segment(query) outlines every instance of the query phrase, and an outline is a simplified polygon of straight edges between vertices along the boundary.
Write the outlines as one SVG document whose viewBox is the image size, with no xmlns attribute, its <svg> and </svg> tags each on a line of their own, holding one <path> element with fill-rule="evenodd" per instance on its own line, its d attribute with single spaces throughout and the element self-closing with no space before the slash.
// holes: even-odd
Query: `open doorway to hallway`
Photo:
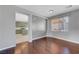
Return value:
<svg viewBox="0 0 79 59">
<path fill-rule="evenodd" d="M 24 51 L 21 49 L 25 49 L 26 47 L 26 52 L 29 52 L 27 51 L 28 49 L 28 42 L 27 44 L 28 38 L 28 15 L 20 13 L 16 13 L 16 44 L 15 53 L 22 53 Z"/>
</svg>

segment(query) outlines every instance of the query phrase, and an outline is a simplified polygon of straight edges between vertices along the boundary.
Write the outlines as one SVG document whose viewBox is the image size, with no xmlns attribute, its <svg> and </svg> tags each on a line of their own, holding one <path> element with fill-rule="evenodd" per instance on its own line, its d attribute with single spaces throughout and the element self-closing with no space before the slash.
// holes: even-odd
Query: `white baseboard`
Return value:
<svg viewBox="0 0 79 59">
<path fill-rule="evenodd" d="M 79 44 L 79 42 L 71 40 L 66 39 L 68 40 L 64 39 L 66 38 L 61 38 L 56 36 L 46 35 L 46 37 L 50 37 L 55 38 L 62 40 L 69 42 L 70 42 L 74 43 Z"/>
<path fill-rule="evenodd" d="M 70 42 L 74 43 L 79 44 L 79 42 L 71 40 L 67 40 L 69 39 L 65 40 L 67 39 L 65 38 L 58 37 L 56 36 L 47 35 L 43 36 L 34 38 L 31 40 L 28 41 L 31 42 L 34 40 L 35 40 L 45 37 L 49 37 L 56 38 L 62 40 L 63 40 Z"/>
<path fill-rule="evenodd" d="M 16 45 L 12 46 L 6 47 L 5 48 L 1 48 L 0 51 L 8 49 L 14 47 L 16 47 Z"/>
<path fill-rule="evenodd" d="M 42 37 L 38 37 L 31 39 L 33 40 L 31 41 L 36 40 L 47 36 L 40 36 Z"/>
</svg>

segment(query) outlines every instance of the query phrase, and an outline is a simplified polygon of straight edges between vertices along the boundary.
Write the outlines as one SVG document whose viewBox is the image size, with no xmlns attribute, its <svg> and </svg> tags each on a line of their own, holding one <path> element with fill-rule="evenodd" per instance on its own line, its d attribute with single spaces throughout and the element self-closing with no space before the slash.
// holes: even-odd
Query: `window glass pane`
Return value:
<svg viewBox="0 0 79 59">
<path fill-rule="evenodd" d="M 64 16 L 66 17 L 59 18 L 55 18 L 51 20 L 51 31 L 68 31 L 68 26 L 69 20 L 68 16 Z"/>
</svg>

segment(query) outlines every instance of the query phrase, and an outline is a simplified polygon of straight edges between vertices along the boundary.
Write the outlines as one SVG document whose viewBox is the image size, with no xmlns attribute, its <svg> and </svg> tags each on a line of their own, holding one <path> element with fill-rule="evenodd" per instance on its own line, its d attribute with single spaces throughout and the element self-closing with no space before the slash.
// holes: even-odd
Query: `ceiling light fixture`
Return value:
<svg viewBox="0 0 79 59">
<path fill-rule="evenodd" d="M 48 13 L 52 14 L 54 11 L 55 10 L 49 10 Z"/>
</svg>

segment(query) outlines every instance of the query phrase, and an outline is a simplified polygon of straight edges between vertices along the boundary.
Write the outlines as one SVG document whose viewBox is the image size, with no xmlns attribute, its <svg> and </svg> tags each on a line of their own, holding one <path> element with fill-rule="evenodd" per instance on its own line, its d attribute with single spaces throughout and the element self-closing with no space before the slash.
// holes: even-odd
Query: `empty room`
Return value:
<svg viewBox="0 0 79 59">
<path fill-rule="evenodd" d="M 0 54 L 79 54 L 79 5 L 0 5 Z"/>
</svg>

